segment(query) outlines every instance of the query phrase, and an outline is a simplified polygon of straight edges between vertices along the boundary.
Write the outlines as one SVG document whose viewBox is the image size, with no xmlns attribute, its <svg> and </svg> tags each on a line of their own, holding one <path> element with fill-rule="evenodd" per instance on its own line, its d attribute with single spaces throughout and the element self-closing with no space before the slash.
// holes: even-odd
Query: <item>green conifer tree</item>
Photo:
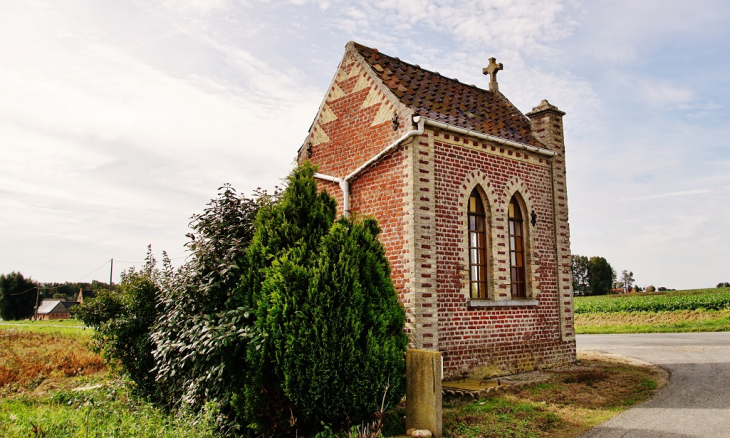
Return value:
<svg viewBox="0 0 730 438">
<path fill-rule="evenodd" d="M 263 337 L 262 344 L 250 347 L 248 358 L 253 372 L 246 392 L 239 405 L 255 430 L 267 434 L 285 434 L 295 429 L 302 433 L 311 433 L 323 422 L 342 427 L 348 421 L 356 423 L 375 412 L 389 383 L 388 402 L 398 401 L 404 392 L 404 366 L 403 355 L 407 342 L 403 329 L 405 314 L 390 278 L 390 271 L 383 247 L 377 239 L 379 230 L 375 221 L 370 219 L 360 222 L 343 219 L 334 224 L 335 202 L 326 192 L 318 193 L 313 176 L 315 168 L 305 163 L 293 172 L 280 203 L 260 214 L 255 237 L 251 247 L 251 266 L 258 266 L 245 282 L 251 290 L 251 300 L 257 311 L 257 326 Z"/>
</svg>

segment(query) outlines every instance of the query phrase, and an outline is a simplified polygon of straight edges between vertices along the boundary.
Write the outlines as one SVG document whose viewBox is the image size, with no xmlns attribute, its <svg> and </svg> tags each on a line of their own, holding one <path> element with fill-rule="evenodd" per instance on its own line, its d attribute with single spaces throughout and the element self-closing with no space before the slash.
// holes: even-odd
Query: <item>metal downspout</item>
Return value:
<svg viewBox="0 0 730 438">
<path fill-rule="evenodd" d="M 341 178 L 315 172 L 314 177 L 320 179 L 332 182 L 338 183 L 343 193 L 343 213 L 345 217 L 349 217 L 350 211 L 350 189 L 349 191 L 350 182 L 366 169 L 394 150 L 403 142 L 411 137 L 423 134 L 425 129 L 425 119 L 419 116 L 414 116 L 412 122 L 417 123 L 418 128 L 410 131 L 406 133 L 400 138 L 391 144 L 383 150 L 371 158 L 344 178 Z"/>
</svg>

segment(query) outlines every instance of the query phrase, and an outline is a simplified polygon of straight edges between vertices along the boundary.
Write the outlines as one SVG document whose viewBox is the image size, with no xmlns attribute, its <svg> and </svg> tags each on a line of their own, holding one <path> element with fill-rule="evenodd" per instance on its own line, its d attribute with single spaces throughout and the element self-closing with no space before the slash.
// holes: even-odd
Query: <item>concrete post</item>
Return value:
<svg viewBox="0 0 730 438">
<path fill-rule="evenodd" d="M 406 353 L 406 383 L 407 387 L 406 410 L 406 429 L 425 429 L 431 431 L 435 438 L 442 438 L 442 355 L 437 351 L 409 349 Z"/>
</svg>

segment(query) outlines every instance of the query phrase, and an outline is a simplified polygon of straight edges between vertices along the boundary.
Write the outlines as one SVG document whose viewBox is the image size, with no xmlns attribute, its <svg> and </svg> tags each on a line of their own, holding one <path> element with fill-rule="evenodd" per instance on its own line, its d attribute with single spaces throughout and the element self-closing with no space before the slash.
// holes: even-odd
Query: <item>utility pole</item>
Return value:
<svg viewBox="0 0 730 438">
<path fill-rule="evenodd" d="M 110 277 L 109 288 L 109 292 L 113 291 L 112 290 L 112 286 L 113 270 L 113 258 L 109 261 L 111 262 L 110 271 Z"/>
<path fill-rule="evenodd" d="M 34 320 L 37 321 L 38 319 L 38 304 L 40 288 L 36 285 L 37 292 L 35 310 L 35 316 Z"/>
</svg>

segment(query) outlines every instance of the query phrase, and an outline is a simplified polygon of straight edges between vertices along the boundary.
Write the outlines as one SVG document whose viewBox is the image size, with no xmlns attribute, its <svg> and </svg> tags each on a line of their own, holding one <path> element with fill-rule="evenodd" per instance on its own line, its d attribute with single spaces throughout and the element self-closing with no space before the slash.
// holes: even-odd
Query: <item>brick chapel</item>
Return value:
<svg viewBox="0 0 730 438">
<path fill-rule="evenodd" d="M 492 58 L 484 71 L 490 78 L 488 90 L 459 82 L 350 41 L 297 159 L 317 163 L 319 186 L 337 198 L 339 213 L 376 217 L 382 229 L 380 237 L 390 261 L 393 281 L 407 315 L 406 328 L 412 348 L 439 350 L 443 355 L 445 376 L 486 373 L 503 374 L 575 361 L 575 347 L 564 139 L 562 117 L 566 114 L 544 100 L 528 114 L 523 114 L 499 91 L 496 74 L 503 67 Z"/>
</svg>

